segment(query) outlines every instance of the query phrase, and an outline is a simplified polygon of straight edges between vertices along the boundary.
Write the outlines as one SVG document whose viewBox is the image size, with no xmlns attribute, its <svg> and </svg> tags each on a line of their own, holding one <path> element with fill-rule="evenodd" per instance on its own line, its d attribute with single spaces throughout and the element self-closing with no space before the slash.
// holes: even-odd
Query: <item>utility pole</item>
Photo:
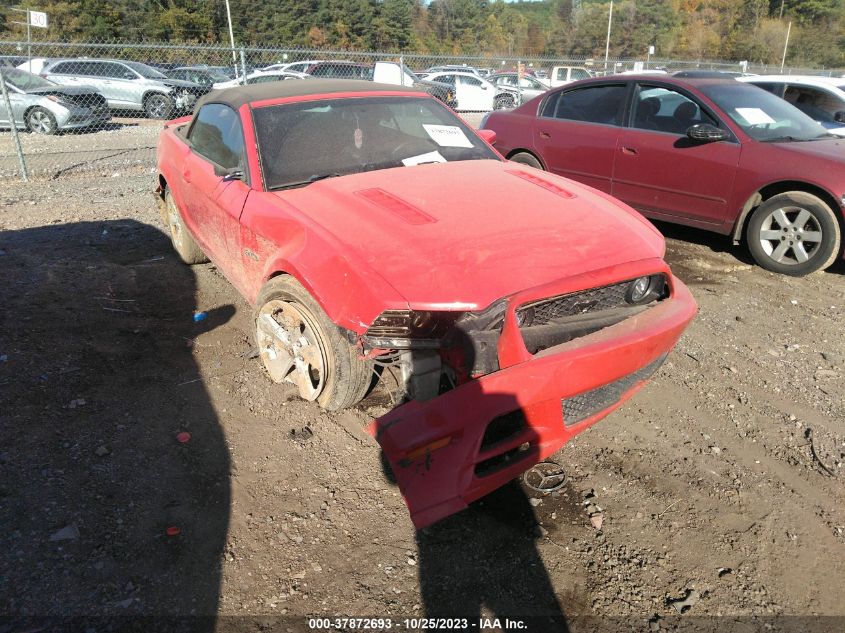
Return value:
<svg viewBox="0 0 845 633">
<path fill-rule="evenodd" d="M 791 20 L 788 24 L 788 27 L 785 41 L 783 54 L 781 68 L 781 74 L 784 68 L 787 52 L 789 40 L 791 28 Z"/>
<path fill-rule="evenodd" d="M 606 40 L 605 63 L 605 72 L 606 74 L 608 64 L 609 52 L 609 45 L 611 30 L 612 19 L 613 7 L 613 0 L 611 0 L 610 5 L 608 21 L 607 36 Z"/>
<path fill-rule="evenodd" d="M 235 74 L 236 80 L 238 77 L 238 65 L 235 47 L 232 24 L 230 6 L 229 0 L 225 0 L 226 12 L 227 16 L 228 28 L 233 61 L 233 65 L 235 70 Z"/>
</svg>

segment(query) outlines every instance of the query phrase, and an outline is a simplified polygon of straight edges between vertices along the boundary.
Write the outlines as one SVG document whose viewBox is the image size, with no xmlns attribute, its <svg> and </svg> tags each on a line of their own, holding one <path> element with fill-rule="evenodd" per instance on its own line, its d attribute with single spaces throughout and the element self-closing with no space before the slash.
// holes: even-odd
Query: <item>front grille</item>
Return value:
<svg viewBox="0 0 845 633">
<path fill-rule="evenodd" d="M 617 403 L 626 392 L 638 383 L 651 377 L 660 367 L 666 359 L 667 354 L 663 354 L 650 364 L 628 375 L 608 384 L 569 398 L 562 400 L 562 410 L 565 426 L 572 426 Z"/>
<path fill-rule="evenodd" d="M 517 311 L 518 322 L 522 323 L 529 319 L 531 326 L 545 325 L 556 319 L 609 309 L 627 305 L 625 297 L 631 282 L 629 280 L 624 282 L 602 287 L 590 289 L 542 300 L 534 303 L 521 306 Z"/>
<path fill-rule="evenodd" d="M 86 107 L 94 110 L 98 110 L 106 107 L 106 100 L 102 95 L 94 93 L 84 94 L 62 95 L 62 99 L 78 106 Z"/>
</svg>

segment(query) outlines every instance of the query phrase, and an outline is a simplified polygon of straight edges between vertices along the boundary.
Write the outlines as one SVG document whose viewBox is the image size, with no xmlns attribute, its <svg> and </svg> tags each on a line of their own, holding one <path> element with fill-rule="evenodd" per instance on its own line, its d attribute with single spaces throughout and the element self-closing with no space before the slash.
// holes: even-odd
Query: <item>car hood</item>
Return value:
<svg viewBox="0 0 845 633">
<path fill-rule="evenodd" d="M 27 94 L 36 95 L 56 95 L 60 94 L 69 95 L 78 95 L 99 94 L 98 90 L 91 86 L 81 85 L 73 86 L 59 85 L 58 85 L 41 88 L 34 88 L 26 91 Z"/>
<path fill-rule="evenodd" d="M 332 233 L 361 262 L 375 270 L 415 308 L 479 310 L 512 293 L 577 274 L 605 268 L 625 262 L 663 256 L 664 244 L 661 234 L 638 213 L 613 198 L 572 181 L 509 162 L 487 160 L 433 164 L 376 171 L 323 180 L 301 188 L 271 193 L 299 209 L 303 215 Z"/>
<path fill-rule="evenodd" d="M 839 138 L 826 138 L 821 140 L 809 141 L 795 142 L 761 143 L 761 145 L 775 147 L 783 152 L 803 157 L 812 157 L 824 159 L 832 159 L 836 161 L 841 165 L 845 165 L 845 139 Z"/>
</svg>

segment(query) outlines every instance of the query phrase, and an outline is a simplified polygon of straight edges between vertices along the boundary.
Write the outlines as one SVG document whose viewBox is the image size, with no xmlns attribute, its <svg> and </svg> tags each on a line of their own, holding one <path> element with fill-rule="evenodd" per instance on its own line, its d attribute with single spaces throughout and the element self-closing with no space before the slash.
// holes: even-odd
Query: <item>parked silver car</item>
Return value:
<svg viewBox="0 0 845 633">
<path fill-rule="evenodd" d="M 196 101 L 210 90 L 210 86 L 201 86 L 190 82 L 171 79 L 156 69 L 141 63 L 131 61 L 90 59 L 58 59 L 50 62 L 42 71 L 41 76 L 64 85 L 91 85 L 104 95 L 111 109 L 119 109 L 143 111 L 148 117 L 156 119 L 168 119 L 175 115 L 191 111 Z"/>
<path fill-rule="evenodd" d="M 509 87 L 518 91 L 521 89 L 521 98 L 523 103 L 549 90 L 549 85 L 534 77 L 525 74 L 520 81 L 517 72 L 504 72 L 490 75 L 486 79 L 498 87 Z M 504 107 L 514 107 L 514 104 Z"/>
<path fill-rule="evenodd" d="M 13 118 L 16 128 L 26 129 L 39 134 L 53 134 L 59 131 L 99 126 L 109 121 L 111 117 L 105 98 L 91 86 L 62 86 L 38 76 L 25 71 L 13 68 L 6 68 L 1 71 L 6 85 L 13 116 L 10 117 L 4 101 L 0 98 L 0 127 L 11 127 L 10 122 Z"/>
</svg>

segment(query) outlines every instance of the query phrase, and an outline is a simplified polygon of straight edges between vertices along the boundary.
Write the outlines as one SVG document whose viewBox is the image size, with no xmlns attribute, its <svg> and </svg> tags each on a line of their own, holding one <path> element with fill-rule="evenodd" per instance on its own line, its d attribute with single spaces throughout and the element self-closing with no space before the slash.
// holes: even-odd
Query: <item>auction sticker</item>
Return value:
<svg viewBox="0 0 845 633">
<path fill-rule="evenodd" d="M 749 125 L 772 124 L 776 121 L 761 109 L 757 108 L 742 108 L 736 108 L 736 112 L 746 120 Z"/>
<path fill-rule="evenodd" d="M 423 127 L 430 137 L 441 147 L 460 147 L 469 148 L 473 147 L 471 142 L 460 128 L 455 126 L 423 124 Z"/>
</svg>

